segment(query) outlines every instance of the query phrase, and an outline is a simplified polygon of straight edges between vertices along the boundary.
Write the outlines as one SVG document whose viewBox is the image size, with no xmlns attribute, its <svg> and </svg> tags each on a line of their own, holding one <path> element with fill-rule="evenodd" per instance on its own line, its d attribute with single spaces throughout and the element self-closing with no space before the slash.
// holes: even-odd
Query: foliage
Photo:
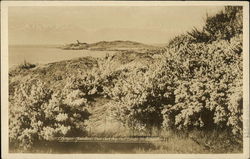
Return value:
<svg viewBox="0 0 250 159">
<path fill-rule="evenodd" d="M 195 128 L 204 129 L 209 129 L 216 128 L 230 130 L 234 135 L 242 136 L 242 91 L 242 74 L 243 70 L 242 65 L 242 35 L 240 31 L 242 27 L 235 28 L 239 32 L 226 32 L 220 33 L 224 36 L 216 36 L 214 39 L 204 33 L 199 33 L 198 29 L 191 33 L 199 41 L 192 39 L 192 35 L 182 35 L 175 38 L 169 45 L 162 58 L 166 60 L 156 66 L 152 65 L 149 67 L 136 64 L 125 68 L 117 74 L 115 79 L 108 89 L 107 93 L 115 102 L 115 106 L 117 109 L 116 116 L 131 127 L 135 127 L 133 123 L 144 125 L 148 128 L 153 125 L 162 126 L 173 129 L 191 129 Z M 210 29 L 210 25 L 216 22 L 220 27 L 224 27 L 228 22 L 233 23 L 238 22 L 238 17 L 234 16 L 242 13 L 242 8 L 226 7 L 225 12 L 218 13 L 213 17 L 208 17 L 204 30 Z M 218 22 L 221 16 L 226 18 L 222 23 Z M 204 40 L 205 38 L 212 39 L 212 41 Z M 162 116 L 158 113 L 162 111 Z M 238 27 L 233 25 L 231 27 Z M 162 124 L 162 118 L 164 119 Z M 156 119 L 155 121 L 150 119 Z"/>
<path fill-rule="evenodd" d="M 176 74 L 178 80 L 174 81 L 173 85 L 175 85 L 174 92 L 175 100 L 174 104 L 166 105 L 163 111 L 164 117 L 164 126 L 173 128 L 177 126 L 178 129 L 198 127 L 201 128 L 210 129 L 215 127 L 226 128 L 230 128 L 234 134 L 242 134 L 242 76 L 243 69 L 242 60 L 242 34 L 230 40 L 230 42 L 223 40 L 216 41 L 210 44 L 200 43 L 190 43 L 185 46 L 180 48 L 179 51 L 174 53 L 172 59 L 166 59 L 165 66 L 167 68 L 176 68 L 173 70 L 166 70 L 166 74 Z M 175 59 L 175 63 L 170 62 Z"/>
<path fill-rule="evenodd" d="M 10 142 L 14 143 L 18 147 L 22 147 L 26 149 L 30 148 L 35 141 L 42 140 L 51 140 L 55 137 L 71 135 L 81 135 L 84 130 L 84 120 L 88 118 L 89 114 L 84 108 L 86 101 L 81 98 L 81 93 L 78 91 L 72 91 L 64 97 L 65 92 L 53 92 L 47 88 L 45 84 L 40 81 L 35 79 L 31 79 L 20 85 L 16 87 L 14 95 L 10 100 L 10 109 L 9 132 Z"/>
<path fill-rule="evenodd" d="M 206 32 L 210 38 L 210 41 L 213 41 L 219 39 L 229 40 L 233 37 L 237 35 L 242 34 L 243 30 L 243 7 L 241 6 L 227 6 L 226 8 L 225 6 L 225 11 L 222 11 L 214 16 L 210 17 L 207 17 L 206 22 L 204 29 L 204 32 Z"/>
<path fill-rule="evenodd" d="M 205 43 L 209 42 L 210 43 L 217 40 L 229 40 L 235 36 L 239 35 L 243 33 L 243 10 L 242 6 L 226 6 L 225 9 L 213 16 L 207 16 L 206 20 L 205 21 L 205 26 L 200 30 L 199 30 L 195 28 L 188 32 L 187 33 L 190 40 L 190 41 L 198 43 L 205 42 Z M 178 39 L 173 39 L 170 43 L 180 43 L 176 40 Z"/>
</svg>

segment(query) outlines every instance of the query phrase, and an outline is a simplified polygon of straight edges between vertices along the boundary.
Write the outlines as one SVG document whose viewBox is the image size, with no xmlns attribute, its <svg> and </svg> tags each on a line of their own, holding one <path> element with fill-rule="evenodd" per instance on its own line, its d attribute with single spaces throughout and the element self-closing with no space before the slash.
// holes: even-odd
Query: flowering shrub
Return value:
<svg viewBox="0 0 250 159">
<path fill-rule="evenodd" d="M 242 34 L 243 30 L 243 19 L 242 21 L 243 15 L 243 7 L 241 6 L 226 6 L 224 11 L 220 11 L 222 12 L 216 14 L 215 16 L 207 17 L 205 26 L 204 27 L 204 31 L 209 37 L 210 41 L 214 41 L 220 39 L 229 40 L 233 37 L 237 35 Z"/>
<path fill-rule="evenodd" d="M 224 38 L 220 35 L 211 41 L 205 41 L 206 35 L 200 34 L 196 31 L 197 35 L 182 35 L 175 38 L 169 45 L 162 58 L 166 60 L 157 66 L 142 67 L 137 64 L 123 69 L 121 72 L 115 72 L 118 78 L 114 78 L 112 85 L 114 87 L 109 87 L 106 92 L 111 97 L 116 101 L 117 111 L 117 117 L 120 117 L 122 121 L 132 126 L 133 123 L 140 123 L 148 125 L 161 124 L 165 127 L 176 129 L 190 129 L 194 128 L 207 129 L 218 128 L 229 129 L 235 134 L 242 134 L 242 95 L 241 91 L 242 87 L 242 34 L 240 34 L 240 26 L 239 24 L 238 32 Z M 239 17 L 232 18 L 234 14 L 241 14 L 242 10 L 239 7 L 235 13 L 235 8 L 226 7 L 226 12 L 219 13 L 226 17 L 225 23 L 229 21 L 237 21 Z M 220 14 L 207 20 L 207 23 L 212 23 L 208 20 L 215 18 L 215 22 Z M 197 41 L 192 38 L 200 38 L 204 36 L 203 40 Z M 163 115 L 159 115 L 161 110 Z M 204 27 L 210 27 L 208 24 Z M 153 118 L 158 120 L 150 120 Z M 230 11 L 234 13 L 227 13 Z M 163 117 L 163 124 L 161 122 Z"/>
<path fill-rule="evenodd" d="M 242 89 L 242 74 L 243 70 L 242 65 L 242 35 L 233 38 L 230 42 L 223 40 L 219 40 L 209 44 L 202 43 L 198 44 L 194 44 L 190 43 L 185 46 L 180 48 L 178 52 L 174 55 L 173 59 L 167 59 L 165 64 L 168 68 L 175 67 L 175 71 L 171 70 L 171 71 L 166 70 L 166 74 L 176 74 L 178 80 L 174 81 L 173 83 L 176 87 L 174 91 L 175 101 L 173 105 L 166 105 L 162 112 L 164 116 L 164 121 L 163 125 L 167 127 L 176 127 L 180 129 L 197 127 L 202 128 L 211 128 L 216 127 L 227 128 L 230 124 L 230 128 L 234 134 L 238 133 L 242 134 L 242 106 L 240 102 L 242 99 L 242 94 L 240 90 Z M 176 64 L 171 63 L 170 60 L 176 60 Z"/>
<path fill-rule="evenodd" d="M 205 26 L 202 31 L 195 29 L 186 35 L 179 36 L 171 41 L 166 52 L 166 60 L 163 65 L 162 70 L 158 73 L 168 75 L 168 79 L 174 79 L 171 85 L 174 88 L 168 93 L 173 95 L 174 103 L 165 105 L 162 111 L 164 120 L 162 125 L 169 128 L 186 129 L 198 128 L 203 129 L 222 128 L 231 130 L 234 135 L 242 136 L 242 80 L 243 76 L 242 53 L 242 7 L 229 7 L 212 17 L 207 17 Z"/>
<path fill-rule="evenodd" d="M 238 34 L 230 39 L 229 41 L 220 39 L 211 43 L 198 43 L 192 40 L 189 36 L 183 35 L 178 38 L 180 41 L 179 45 L 170 44 L 162 56 L 163 61 L 159 61 L 159 63 L 148 66 L 137 63 L 132 63 L 114 71 L 110 71 L 106 79 L 109 79 L 108 84 L 103 86 L 104 93 L 114 101 L 111 107 L 114 106 L 113 112 L 116 117 L 126 125 L 132 128 L 138 123 L 142 125 L 147 129 L 153 126 L 162 126 L 174 129 L 191 129 L 195 128 L 206 129 L 218 128 L 231 130 L 235 134 L 242 134 L 242 95 L 241 91 L 242 87 L 242 34 Z"/>
<path fill-rule="evenodd" d="M 30 80 L 29 84 L 23 83 L 17 88 L 16 88 L 14 96 L 10 96 L 10 100 L 9 127 L 9 133 L 10 141 L 16 142 L 16 144 L 21 146 L 25 148 L 29 148 L 30 144 L 35 140 L 39 138 L 38 131 L 41 131 L 44 123 L 43 116 L 40 112 L 42 107 L 48 103 L 51 97 L 52 93 L 49 89 L 43 89 L 44 84 L 37 80 Z"/>
<path fill-rule="evenodd" d="M 44 83 L 38 80 L 28 80 L 17 87 L 16 87 L 15 91 L 14 96 L 11 96 L 10 103 L 9 131 L 10 142 L 14 143 L 16 146 L 24 148 L 29 149 L 35 141 L 42 140 L 51 140 L 55 137 L 64 136 L 68 136 L 83 135 L 84 129 L 84 122 L 88 117 L 89 115 L 87 111 L 84 107 L 86 102 L 86 100 L 81 97 L 81 93 L 77 91 L 72 91 L 64 89 L 65 92 L 52 92 L 51 90 L 47 89 Z M 67 92 L 72 92 L 68 94 Z"/>
<path fill-rule="evenodd" d="M 145 130 L 150 130 L 154 127 L 160 127 L 162 123 L 162 118 L 161 111 L 164 103 L 169 103 L 168 97 L 172 95 L 163 90 L 170 88 L 165 84 L 160 85 L 160 81 L 162 82 L 164 79 L 159 78 L 157 72 L 158 72 L 157 65 L 144 66 L 137 63 L 135 63 L 124 67 L 118 70 L 112 74 L 117 76 L 116 78 L 112 78 L 112 84 L 108 87 L 104 89 L 104 93 L 105 93 L 114 101 L 110 105 L 114 117 L 120 120 L 124 125 L 131 128 L 135 130 L 143 128 Z"/>
</svg>

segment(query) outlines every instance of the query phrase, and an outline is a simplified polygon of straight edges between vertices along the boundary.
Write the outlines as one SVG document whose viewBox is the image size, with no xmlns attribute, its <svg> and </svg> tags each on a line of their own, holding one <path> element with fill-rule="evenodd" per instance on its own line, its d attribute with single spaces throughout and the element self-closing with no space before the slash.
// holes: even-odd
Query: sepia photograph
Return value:
<svg viewBox="0 0 250 159">
<path fill-rule="evenodd" d="M 136 154 L 143 154 L 145 158 L 159 154 L 163 157 L 170 155 L 186 154 L 195 157 L 202 155 L 219 155 L 223 157 L 233 155 L 246 159 L 249 154 L 249 51 L 249 19 L 248 2 L 194 2 L 190 3 L 178 2 L 88 2 L 13 2 L 1 3 L 1 108 L 2 116 L 1 120 L 2 148 L 7 156 L 11 154 L 13 158 L 20 158 L 24 155 L 38 156 L 44 154 L 51 156 L 62 154 L 73 155 L 101 154 L 100 158 L 106 155 L 123 154 L 132 154 L 136 158 Z"/>
</svg>

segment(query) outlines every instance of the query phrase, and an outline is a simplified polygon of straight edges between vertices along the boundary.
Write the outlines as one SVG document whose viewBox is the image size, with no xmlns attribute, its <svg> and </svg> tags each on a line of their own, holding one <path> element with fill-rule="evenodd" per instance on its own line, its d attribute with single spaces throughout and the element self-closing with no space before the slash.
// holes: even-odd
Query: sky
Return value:
<svg viewBox="0 0 250 159">
<path fill-rule="evenodd" d="M 151 44 L 166 43 L 172 38 L 177 35 L 190 31 L 193 27 L 200 28 L 204 25 L 206 15 L 212 15 L 223 9 L 223 7 L 207 6 L 126 6 L 60 6 L 24 6 L 14 6 L 9 8 L 8 26 L 9 40 L 9 45 L 25 45 L 32 44 L 36 45 L 57 44 L 65 44 L 77 41 L 91 43 L 101 41 L 124 40 L 128 40 Z"/>
</svg>

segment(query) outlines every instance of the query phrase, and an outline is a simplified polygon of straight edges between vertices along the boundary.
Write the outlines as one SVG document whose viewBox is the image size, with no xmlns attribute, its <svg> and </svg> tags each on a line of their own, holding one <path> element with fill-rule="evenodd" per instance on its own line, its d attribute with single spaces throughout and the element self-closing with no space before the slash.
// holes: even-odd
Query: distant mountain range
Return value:
<svg viewBox="0 0 250 159">
<path fill-rule="evenodd" d="M 75 43 L 67 44 L 59 48 L 69 50 L 89 50 L 106 51 L 113 51 L 130 50 L 141 50 L 158 48 L 158 46 L 155 46 L 141 43 L 132 41 L 123 41 L 119 40 L 113 41 L 102 41 L 94 43 L 89 44 L 87 43 L 82 43 L 77 40 L 77 42 Z"/>
</svg>

